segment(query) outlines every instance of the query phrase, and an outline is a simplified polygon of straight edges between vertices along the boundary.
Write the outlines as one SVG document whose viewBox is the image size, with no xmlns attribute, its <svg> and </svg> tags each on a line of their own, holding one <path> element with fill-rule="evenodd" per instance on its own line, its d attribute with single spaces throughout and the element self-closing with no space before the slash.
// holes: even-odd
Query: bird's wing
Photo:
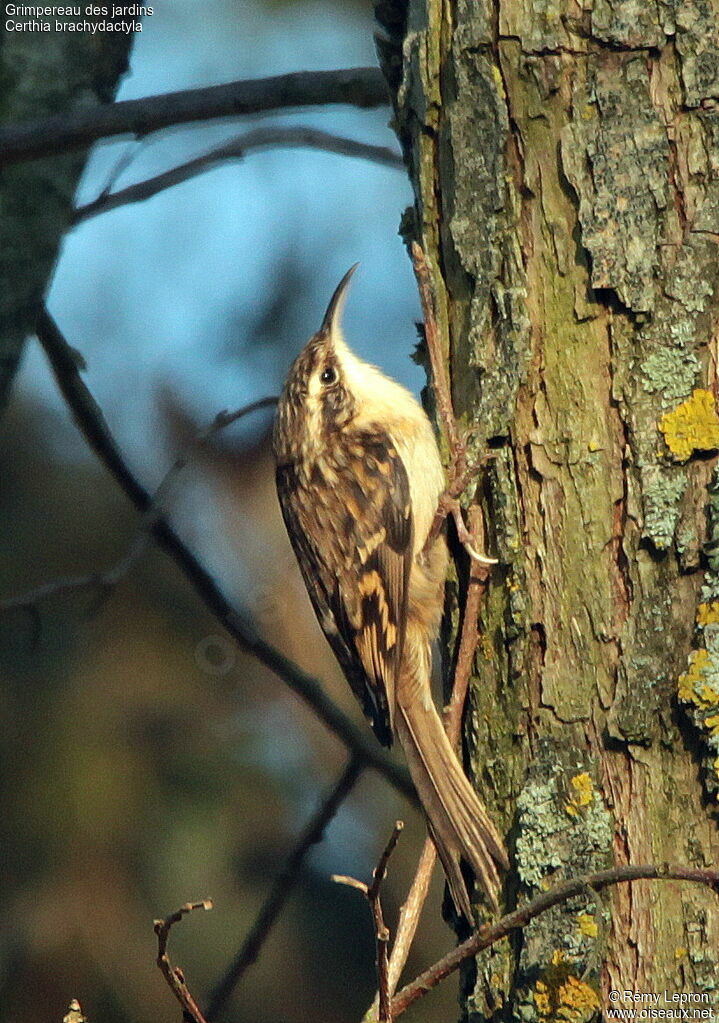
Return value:
<svg viewBox="0 0 719 1023">
<path fill-rule="evenodd" d="M 317 465 L 307 479 L 302 479 L 294 465 L 277 467 L 277 488 L 283 515 L 318 620 L 381 743 L 391 744 L 395 684 L 403 653 L 409 576 L 413 543 L 413 527 L 409 485 L 404 465 L 389 435 L 378 429 L 338 441 L 328 466 Z"/>
</svg>

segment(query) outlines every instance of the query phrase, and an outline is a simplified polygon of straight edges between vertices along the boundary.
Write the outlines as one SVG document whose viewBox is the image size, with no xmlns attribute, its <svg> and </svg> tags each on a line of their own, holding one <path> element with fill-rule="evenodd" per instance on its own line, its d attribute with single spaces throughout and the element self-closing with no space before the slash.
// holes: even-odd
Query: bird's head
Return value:
<svg viewBox="0 0 719 1023">
<path fill-rule="evenodd" d="M 279 457 L 291 455 L 289 448 L 299 444 L 317 446 L 326 444 L 333 434 L 345 427 L 354 417 L 357 402 L 351 379 L 360 360 L 349 351 L 341 331 L 341 319 L 350 280 L 359 264 L 355 264 L 347 271 L 332 295 L 319 330 L 312 336 L 291 367 L 279 404 L 274 439 L 275 450 Z"/>
</svg>

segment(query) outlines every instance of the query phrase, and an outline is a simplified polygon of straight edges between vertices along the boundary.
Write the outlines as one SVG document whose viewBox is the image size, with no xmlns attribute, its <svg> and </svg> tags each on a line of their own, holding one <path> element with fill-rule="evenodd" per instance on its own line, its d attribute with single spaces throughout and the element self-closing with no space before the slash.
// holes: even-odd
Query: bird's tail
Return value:
<svg viewBox="0 0 719 1023">
<path fill-rule="evenodd" d="M 472 921 L 470 900 L 459 862 L 464 859 L 471 867 L 494 909 L 498 911 L 498 895 L 500 887 L 499 867 L 508 869 L 508 858 L 501 838 L 479 797 L 472 787 L 453 750 L 431 696 L 428 683 L 414 684 L 405 677 L 398 686 L 395 728 L 405 754 L 410 772 L 428 820 L 428 827 L 444 869 L 455 906 L 468 920 Z"/>
</svg>

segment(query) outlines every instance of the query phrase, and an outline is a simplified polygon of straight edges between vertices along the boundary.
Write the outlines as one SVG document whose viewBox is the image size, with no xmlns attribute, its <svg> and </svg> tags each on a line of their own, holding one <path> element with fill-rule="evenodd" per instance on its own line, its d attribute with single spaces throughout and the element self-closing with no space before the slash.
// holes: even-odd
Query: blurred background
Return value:
<svg viewBox="0 0 719 1023">
<path fill-rule="evenodd" d="M 346 764 L 346 752 L 277 678 L 235 650 L 169 559 L 150 547 L 124 571 L 102 602 L 93 588 L 60 589 L 27 608 L 0 614 L 3 911 L 0 932 L 0 1018 L 19 1023 L 61 1019 L 73 997 L 96 1023 L 176 1021 L 180 1014 L 154 963 L 153 921 L 188 900 L 212 896 L 216 909 L 189 917 L 172 932 L 171 953 L 202 1005 L 241 943 L 293 842 Z M 334 285 L 351 264 L 360 260 L 346 312 L 346 335 L 354 348 L 418 392 L 423 376 L 412 361 L 418 305 L 411 270 L 396 229 L 412 194 L 403 171 L 318 151 L 275 149 L 224 164 L 152 198 L 87 220 L 68 233 L 49 293 L 49 310 L 88 365 L 84 374 L 134 472 L 153 491 L 189 440 L 219 412 L 277 392 L 293 357 L 318 325 Z M 378 776 L 366 773 L 306 862 L 300 884 L 256 964 L 247 972 L 222 1018 L 234 1021 L 358 1020 L 374 994 L 374 948 L 368 910 L 359 893 L 329 882 L 333 871 L 367 879 L 398 815 L 407 822 L 385 891 L 386 915 L 393 922 L 425 835 L 422 822 Z M 131 549 L 142 522 L 76 432 L 38 345 L 28 344 L 11 406 L 0 426 L 0 601 L 66 577 L 111 571 Z M 276 506 L 268 437 L 272 412 L 261 412 L 218 435 L 200 451 L 173 486 L 171 512 L 177 529 L 237 605 L 273 643 L 322 680 L 347 713 L 361 717 L 313 619 Z M 322 3 L 221 0 L 161 0 L 135 40 L 131 66 L 118 99 L 299 70 L 375 64 L 371 2 Z M 117 189 L 188 160 L 252 125 L 246 120 L 176 128 L 139 143 L 124 139 L 99 145 L 91 154 L 77 202 L 90 202 L 112 178 Z M 335 108 L 274 116 L 255 123 L 305 125 L 396 148 L 386 110 Z M 439 916 L 443 885 L 437 877 L 409 972 L 425 967 L 453 943 Z M 410 1012 L 415 1020 L 453 1019 L 456 993 L 451 980 Z"/>
</svg>

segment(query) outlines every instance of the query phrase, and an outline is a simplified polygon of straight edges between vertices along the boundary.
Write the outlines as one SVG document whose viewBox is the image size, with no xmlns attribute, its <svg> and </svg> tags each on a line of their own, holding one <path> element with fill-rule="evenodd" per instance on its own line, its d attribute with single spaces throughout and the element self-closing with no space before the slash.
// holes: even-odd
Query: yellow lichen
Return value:
<svg viewBox="0 0 719 1023">
<path fill-rule="evenodd" d="M 538 980 L 535 986 L 533 996 L 538 1015 L 541 1017 L 548 1017 L 551 1009 L 551 1003 L 547 986 L 543 981 Z"/>
<path fill-rule="evenodd" d="M 710 684 L 705 682 L 699 687 L 698 694 L 698 701 L 702 707 L 707 709 L 711 706 L 715 705 L 719 700 L 719 692 Z"/>
<path fill-rule="evenodd" d="M 701 648 L 690 652 L 688 670 L 678 677 L 678 695 L 683 702 L 701 705 L 705 704 L 697 689 L 697 684 L 703 681 L 703 673 L 710 663 L 710 656 L 706 649 Z"/>
<path fill-rule="evenodd" d="M 701 648 L 690 652 L 687 671 L 678 677 L 678 694 L 681 701 L 691 705 L 694 709 L 693 715 L 695 722 L 705 733 L 705 739 L 715 751 L 717 738 L 719 738 L 719 667 L 707 649 Z M 716 611 L 719 605 L 716 601 L 711 604 L 698 605 L 697 621 L 700 626 L 714 624 Z M 719 756 L 713 759 L 712 766 L 714 772 L 719 776 Z"/>
<path fill-rule="evenodd" d="M 533 993 L 534 1001 L 538 1016 L 543 1020 L 560 1021 L 564 1023 L 584 1023 L 590 1019 L 599 1007 L 599 1000 L 596 991 L 573 973 L 573 966 L 563 951 L 558 950 L 553 954 L 551 966 L 546 970 L 542 979 L 537 980 Z"/>
<path fill-rule="evenodd" d="M 578 927 L 579 931 L 583 936 L 591 938 L 596 938 L 598 934 L 598 926 L 595 917 L 589 913 L 580 913 L 577 917 Z"/>
<path fill-rule="evenodd" d="M 709 624 L 714 624 L 719 623 L 719 601 L 714 601 L 710 603 L 700 603 L 697 608 L 696 621 L 699 626 L 705 626 Z"/>
<path fill-rule="evenodd" d="M 570 975 L 559 990 L 560 1006 L 557 1013 L 558 1019 L 575 1020 L 581 1020 L 590 1018 L 599 1006 L 599 998 L 592 987 L 574 975 Z"/>
<path fill-rule="evenodd" d="M 709 729 L 712 735 L 719 735 L 719 714 L 714 714 L 705 718 L 703 723 L 705 727 Z"/>
<path fill-rule="evenodd" d="M 586 771 L 573 777 L 570 782 L 575 791 L 574 801 L 580 806 L 589 805 L 593 799 L 593 785 L 591 777 Z"/>
<path fill-rule="evenodd" d="M 687 949 L 683 947 L 677 947 L 674 954 L 675 960 L 680 961 L 678 960 L 684 959 L 687 955 Z"/>
<path fill-rule="evenodd" d="M 695 450 L 708 451 L 719 447 L 719 423 L 714 396 L 707 390 L 695 389 L 691 397 L 663 416 L 659 423 L 659 429 L 662 433 L 668 447 L 675 459 L 682 462 L 688 460 Z"/>
<path fill-rule="evenodd" d="M 590 805 L 594 797 L 593 783 L 591 777 L 586 771 L 575 776 L 570 779 L 570 784 L 574 790 L 570 798 L 570 802 L 565 805 L 565 811 L 571 816 L 577 816 L 580 808 Z"/>
</svg>

